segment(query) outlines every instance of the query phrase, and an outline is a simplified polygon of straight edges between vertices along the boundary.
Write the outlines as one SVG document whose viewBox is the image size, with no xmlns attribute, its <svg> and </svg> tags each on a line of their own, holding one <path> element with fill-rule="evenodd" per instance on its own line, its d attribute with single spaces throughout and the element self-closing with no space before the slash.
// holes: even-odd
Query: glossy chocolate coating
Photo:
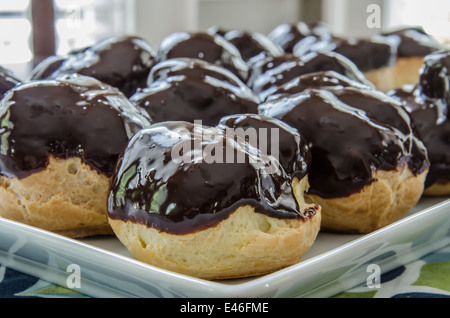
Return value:
<svg viewBox="0 0 450 318">
<path fill-rule="evenodd" d="M 302 21 L 294 24 L 285 23 L 278 25 L 275 29 L 270 32 L 268 36 L 275 44 L 280 46 L 284 51 L 286 53 L 293 53 L 293 49 L 296 44 L 301 40 L 308 36 L 329 36 L 331 32 L 330 28 L 324 23 L 320 22 L 312 24 L 309 24 Z"/>
<path fill-rule="evenodd" d="M 248 76 L 248 66 L 242 58 L 239 51 L 236 47 L 221 36 L 204 32 L 176 32 L 164 38 L 161 42 L 157 54 L 157 61 L 160 62 L 168 59 L 179 58 L 194 58 L 203 60 L 207 62 L 221 66 L 229 70 L 236 75 L 242 80 L 246 80 Z"/>
<path fill-rule="evenodd" d="M 372 85 L 367 85 L 358 81 L 353 80 L 341 74 L 334 71 L 323 71 L 321 72 L 309 73 L 295 78 L 289 82 L 280 86 L 269 95 L 266 100 L 278 99 L 281 97 L 297 94 L 311 88 L 317 89 L 328 88 L 339 88 L 352 87 L 364 89 L 373 89 Z"/>
<path fill-rule="evenodd" d="M 20 83 L 20 80 L 19 80 L 12 75 L 9 71 L 1 67 L 0 68 L 0 99 L 3 98 L 3 97 L 6 92 Z"/>
<path fill-rule="evenodd" d="M 351 79 L 368 85 L 373 86 L 357 68 L 352 62 L 343 56 L 332 52 L 317 52 L 306 57 L 302 58 L 290 54 L 286 54 L 278 57 L 266 58 L 265 60 L 256 62 L 252 67 L 251 76 L 247 84 L 263 100 L 273 93 L 281 86 L 302 75 L 322 71 L 334 71 L 343 75 Z"/>
<path fill-rule="evenodd" d="M 418 85 L 408 85 L 388 93 L 390 95 L 400 100 L 411 115 L 423 141 L 427 149 L 430 162 L 430 166 L 425 185 L 427 188 L 440 180 L 450 180 L 450 122 L 448 119 L 448 109 L 450 101 L 450 51 L 438 51 L 424 57 L 424 64 L 420 72 L 420 79 Z"/>
<path fill-rule="evenodd" d="M 438 50 L 444 49 L 442 45 L 432 37 L 425 32 L 422 27 L 409 27 L 383 33 L 382 36 L 394 39 L 397 44 L 397 57 L 422 57 L 432 53 Z"/>
<path fill-rule="evenodd" d="M 150 124 L 148 117 L 127 99 L 120 91 L 92 78 L 78 75 L 73 75 L 50 80 L 34 81 L 18 85 L 7 93 L 0 105 L 0 174 L 9 178 L 23 178 L 35 172 L 45 169 L 50 155 L 59 158 L 64 158 L 77 156 L 94 169 L 107 176 L 111 176 L 118 156 L 134 133 Z"/>
<path fill-rule="evenodd" d="M 201 60 L 184 58 L 185 59 L 170 59 L 157 64 L 151 71 L 148 87 L 133 95 L 130 100 L 146 110 L 154 122 L 173 121 L 184 121 L 193 122 L 200 119 L 204 125 L 216 125 L 223 116 L 239 113 L 257 113 L 259 100 L 248 87 L 243 84 L 233 73 L 222 67 Z"/>
<path fill-rule="evenodd" d="M 334 198 L 345 197 L 360 190 L 374 181 L 374 173 L 378 170 L 394 170 L 403 165 L 407 165 L 413 173 L 418 174 L 424 171 L 428 166 L 426 151 L 423 145 L 413 131 L 408 113 L 397 102 L 383 94 L 371 89 L 359 89 L 351 87 L 350 88 L 309 89 L 301 93 L 260 104 L 260 114 L 280 119 L 300 131 L 311 144 L 312 154 L 312 162 L 309 174 L 310 188 L 309 192 L 324 198 Z"/>
<path fill-rule="evenodd" d="M 307 56 L 312 53 L 317 52 L 334 52 L 344 56 L 353 62 L 361 72 L 365 72 L 384 67 L 392 66 L 395 61 L 395 47 L 388 40 L 384 40 L 380 38 L 367 39 L 347 38 L 349 39 L 333 36 L 320 37 L 314 36 L 309 36 L 297 42 L 293 50 L 293 54 L 300 57 Z"/>
<path fill-rule="evenodd" d="M 140 38 L 132 36 L 125 36 L 123 37 L 115 37 L 106 39 L 93 46 L 70 54 L 62 59 L 58 57 L 53 57 L 48 60 L 44 60 L 33 72 L 33 79 L 38 79 L 53 78 L 57 76 L 76 73 L 82 75 L 91 76 L 105 83 L 120 89 L 128 98 L 138 89 L 145 86 L 149 72 L 154 63 L 155 53 L 148 43 Z"/>
<path fill-rule="evenodd" d="M 256 148 L 237 143 L 225 135 L 220 128 L 201 126 L 185 122 L 165 122 L 153 125 L 147 129 L 142 130 L 132 138 L 118 163 L 108 202 L 109 218 L 133 222 L 173 234 L 182 234 L 193 233 L 213 226 L 225 219 L 238 207 L 248 205 L 254 207 L 256 212 L 279 218 L 306 218 L 316 212 L 314 210 L 300 211 L 290 185 L 290 180 L 281 168 L 278 173 L 264 174 L 264 169 L 266 160 Z M 223 149 L 223 155 L 233 150 L 237 154 L 243 154 L 246 159 L 243 163 L 220 161 L 221 155 L 211 161 L 211 152 L 208 148 Z M 179 160 L 179 144 L 193 148 L 184 150 L 183 154 L 187 160 Z"/>
<path fill-rule="evenodd" d="M 289 176 L 302 179 L 307 175 L 311 161 L 311 152 L 307 141 L 297 130 L 277 119 L 256 114 L 238 114 L 225 117 L 220 121 L 218 127 L 225 130 L 229 128 L 236 129 L 242 128 L 245 132 L 249 129 L 253 129 L 252 131 L 256 132 L 258 145 L 264 143 L 265 147 L 258 146 L 261 149 L 266 148 L 267 154 L 272 156 L 272 142 L 275 143 L 276 151 L 276 156 L 282 166 Z M 276 139 L 272 134 L 273 130 L 276 130 Z M 247 135 L 251 136 L 251 132 Z"/>
<path fill-rule="evenodd" d="M 56 56 L 50 56 L 41 61 L 32 71 L 30 75 L 30 80 L 36 80 L 49 79 L 52 75 L 52 74 L 58 70 L 67 58 L 67 56 L 60 56 L 54 55 Z"/>
<path fill-rule="evenodd" d="M 236 30 L 230 30 L 223 35 L 225 39 L 234 45 L 239 51 L 244 61 L 248 63 L 252 63 L 256 60 L 264 58 L 268 56 L 278 56 L 283 54 L 284 52 L 282 48 L 272 42 L 266 35 L 256 32 L 252 32 Z"/>
<path fill-rule="evenodd" d="M 450 51 L 439 51 L 428 55 L 424 59 L 424 63 L 420 73 L 419 83 L 421 94 L 427 99 L 441 99 L 448 105 L 450 105 Z"/>
</svg>

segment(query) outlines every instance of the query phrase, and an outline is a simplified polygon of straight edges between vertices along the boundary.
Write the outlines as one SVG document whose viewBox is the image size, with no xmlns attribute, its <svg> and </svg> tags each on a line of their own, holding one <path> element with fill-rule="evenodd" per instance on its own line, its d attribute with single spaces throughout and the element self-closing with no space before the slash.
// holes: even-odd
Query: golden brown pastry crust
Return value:
<svg viewBox="0 0 450 318">
<path fill-rule="evenodd" d="M 397 59 L 397 61 L 395 65 L 369 71 L 364 73 L 364 74 L 369 81 L 373 83 L 378 90 L 385 92 L 396 89 L 408 84 L 415 84 L 419 82 L 420 70 L 424 61 L 423 57 L 402 57 Z"/>
<path fill-rule="evenodd" d="M 424 61 L 424 57 L 399 57 L 395 66 L 394 67 L 394 83 L 395 87 L 393 88 L 398 88 L 408 84 L 415 84 L 419 82 L 420 70 L 422 68 Z"/>
<path fill-rule="evenodd" d="M 312 245 L 320 229 L 321 215 L 320 207 L 309 204 L 301 208 L 316 207 L 316 214 L 306 219 L 279 219 L 255 212 L 252 206 L 241 206 L 226 219 L 217 225 L 198 232 L 182 235 L 178 235 L 162 232 L 144 225 L 120 220 L 110 219 L 110 223 L 117 236 L 131 253 L 135 257 L 139 260 L 152 265 L 179 273 L 205 279 L 221 279 L 234 278 L 266 274 L 294 264 L 300 261 L 301 257 Z M 297 186 L 306 184 L 297 181 Z"/>
<path fill-rule="evenodd" d="M 450 195 L 450 181 L 446 180 L 439 180 L 433 184 L 425 189 L 424 191 L 424 195 L 429 196 L 446 196 Z"/>
<path fill-rule="evenodd" d="M 416 205 L 423 193 L 425 180 L 427 171 L 419 175 L 414 175 L 409 169 L 406 168 L 393 171 L 379 171 L 375 173 L 374 177 L 376 181 L 365 187 L 360 191 L 344 198 L 323 199 L 315 195 L 307 195 L 307 202 L 315 202 L 322 206 L 322 230 L 343 233 L 369 233 L 396 221 L 415 205 Z"/>
<path fill-rule="evenodd" d="M 59 159 L 50 156 L 48 165 L 44 170 L 34 173 L 23 179 L 9 179 L 0 175 L 0 216 L 9 219 L 74 238 L 94 235 L 113 234 L 107 220 L 107 207 L 106 203 L 110 182 L 109 178 L 92 169 L 78 158 Z"/>
<path fill-rule="evenodd" d="M 379 90 L 383 92 L 387 92 L 393 89 L 396 85 L 395 80 L 395 66 L 387 66 L 379 69 L 369 70 L 371 71 L 364 72 L 365 77 Z"/>
</svg>

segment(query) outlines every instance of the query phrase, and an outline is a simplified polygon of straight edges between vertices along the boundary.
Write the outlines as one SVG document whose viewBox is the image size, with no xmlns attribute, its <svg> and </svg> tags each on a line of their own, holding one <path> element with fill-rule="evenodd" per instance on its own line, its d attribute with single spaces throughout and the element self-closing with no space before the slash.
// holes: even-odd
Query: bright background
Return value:
<svg viewBox="0 0 450 318">
<path fill-rule="evenodd" d="M 201 31 L 215 25 L 228 29 L 241 29 L 268 33 L 279 24 L 286 22 L 291 23 L 299 21 L 311 22 L 324 21 L 330 24 L 336 34 L 363 37 L 381 30 L 368 28 L 366 22 L 368 16 L 367 9 L 368 5 L 375 4 L 381 8 L 381 28 L 386 29 L 407 25 L 420 25 L 429 33 L 445 42 L 450 40 L 450 0 L 266 0 L 54 0 L 56 49 L 56 54 L 64 54 L 72 50 L 88 46 L 108 36 L 124 34 L 133 34 L 141 36 L 156 48 L 163 38 L 173 32 L 184 30 L 189 31 Z M 19 78 L 30 69 L 33 59 L 32 28 L 30 9 L 30 3 L 37 0 L 0 0 L 0 65 L 13 70 Z"/>
</svg>

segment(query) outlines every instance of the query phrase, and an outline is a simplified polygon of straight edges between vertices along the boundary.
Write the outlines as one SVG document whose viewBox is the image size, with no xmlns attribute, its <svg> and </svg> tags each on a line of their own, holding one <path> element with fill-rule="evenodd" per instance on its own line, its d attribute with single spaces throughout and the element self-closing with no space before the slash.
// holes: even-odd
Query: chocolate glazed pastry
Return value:
<svg viewBox="0 0 450 318">
<path fill-rule="evenodd" d="M 394 81 L 393 85 L 391 89 L 401 88 L 403 85 L 410 84 L 416 84 L 419 80 L 419 73 L 424 61 L 425 56 L 444 49 L 444 46 L 431 36 L 424 31 L 422 27 L 406 27 L 384 33 L 380 35 L 393 41 L 397 46 L 397 60 L 393 71 Z"/>
<path fill-rule="evenodd" d="M 173 121 L 184 121 L 193 122 L 199 120 L 205 125 L 216 125 L 222 117 L 237 113 L 256 113 L 259 102 L 258 97 L 232 73 L 225 68 L 197 59 L 183 58 L 164 60 L 153 67 L 148 80 L 148 87 L 133 95 L 130 100 L 146 110 L 154 122 Z"/>
<path fill-rule="evenodd" d="M 179 58 L 191 58 L 200 59 L 213 64 L 226 68 L 241 79 L 242 81 L 246 81 L 248 76 L 248 67 L 237 48 L 218 34 L 211 34 L 204 32 L 196 32 L 192 33 L 186 32 L 176 32 L 163 39 L 157 52 L 157 61 L 160 62 L 168 59 Z"/>
<path fill-rule="evenodd" d="M 337 86 L 319 89 L 307 89 L 301 93 L 260 104 L 260 114 L 280 119 L 300 131 L 311 144 L 312 156 L 312 163 L 309 175 L 310 188 L 307 196 L 310 201 L 318 203 L 322 208 L 323 217 L 322 224 L 323 229 L 333 231 L 367 233 L 386 225 L 396 220 L 417 203 L 423 192 L 424 182 L 428 169 L 428 162 L 425 148 L 412 129 L 409 116 L 399 103 L 376 90 Z"/>
<path fill-rule="evenodd" d="M 219 279 L 264 274 L 298 262 L 301 256 L 312 245 L 320 226 L 320 208 L 314 204 L 298 204 L 290 184 L 290 179 L 277 160 L 270 159 L 257 148 L 238 138 L 231 137 L 220 128 L 203 126 L 185 122 L 163 122 L 141 131 L 132 138 L 118 162 L 108 202 L 110 223 L 117 236 L 137 259 L 170 270 L 206 279 Z"/>
<path fill-rule="evenodd" d="M 280 86 L 267 97 L 266 101 L 279 99 L 282 97 L 300 93 L 310 88 L 320 89 L 324 88 L 351 87 L 363 89 L 373 89 L 373 87 L 351 79 L 341 74 L 334 71 L 323 71 L 321 72 L 309 73 L 298 77 Z"/>
<path fill-rule="evenodd" d="M 130 36 L 125 36 L 121 37 L 114 37 L 103 40 L 91 47 L 71 53 L 66 57 L 60 57 L 56 56 L 50 57 L 42 62 L 33 70 L 32 79 L 41 79 L 52 78 L 62 75 L 69 75 L 75 73 L 93 77 L 103 82 L 119 89 L 128 97 L 132 95 L 138 89 L 145 86 L 149 72 L 154 63 L 155 52 L 146 41 L 138 37 Z"/>
<path fill-rule="evenodd" d="M 343 75 L 351 79 L 362 83 L 368 86 L 373 86 L 350 60 L 339 54 L 331 52 L 314 52 L 302 58 L 289 54 L 276 57 L 269 57 L 263 60 L 256 62 L 252 67 L 250 77 L 247 84 L 254 92 L 260 96 L 261 100 L 265 100 L 277 90 L 281 86 L 297 78 L 302 75 L 322 71 L 334 71 Z"/>
<path fill-rule="evenodd" d="M 427 149 L 430 162 L 430 169 L 426 180 L 424 193 L 427 195 L 450 195 L 450 145 L 449 141 L 450 131 L 450 122 L 448 119 L 448 107 L 450 100 L 450 52 L 436 52 L 425 57 L 419 84 L 415 85 L 405 85 L 401 88 L 389 92 L 389 95 L 401 101 L 412 117 L 423 141 Z"/>
<path fill-rule="evenodd" d="M 236 30 L 230 30 L 223 35 L 225 39 L 234 45 L 239 51 L 243 59 L 246 63 L 250 65 L 256 61 L 263 58 L 268 57 L 273 57 L 282 55 L 284 53 L 282 49 L 278 46 L 273 43 L 267 36 L 261 33 L 257 32 L 252 32 Z"/>
<path fill-rule="evenodd" d="M 107 221 L 106 202 L 110 181 L 117 158 L 134 133 L 150 124 L 148 117 L 127 99 L 120 91 L 92 78 L 79 75 L 72 75 L 50 80 L 35 81 L 21 84 L 7 92 L 0 106 L 0 197 L 2 202 L 0 214 L 4 217 L 72 237 L 112 233 Z"/>
<path fill-rule="evenodd" d="M 275 44 L 280 46 L 284 51 L 286 53 L 293 53 L 294 47 L 299 41 L 309 36 L 315 36 L 319 37 L 331 35 L 331 30 L 329 26 L 322 22 L 311 24 L 309 24 L 301 21 L 294 24 L 285 23 L 278 25 L 275 29 L 270 32 L 268 36 Z"/>
<path fill-rule="evenodd" d="M 379 89 L 385 91 L 391 89 L 392 68 L 395 64 L 396 60 L 396 47 L 394 42 L 388 39 L 375 36 L 367 39 L 359 38 L 343 38 L 329 34 L 321 36 L 308 36 L 298 42 L 293 49 L 293 54 L 301 58 L 316 52 L 334 52 L 344 56 L 354 63 L 359 70 L 363 73 L 365 77 Z"/>
</svg>

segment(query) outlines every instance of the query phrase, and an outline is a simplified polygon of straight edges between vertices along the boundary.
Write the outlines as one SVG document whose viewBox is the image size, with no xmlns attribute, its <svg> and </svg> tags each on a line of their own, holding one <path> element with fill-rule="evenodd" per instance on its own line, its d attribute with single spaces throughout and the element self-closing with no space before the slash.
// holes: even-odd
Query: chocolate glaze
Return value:
<svg viewBox="0 0 450 318">
<path fill-rule="evenodd" d="M 275 44 L 280 46 L 286 53 L 293 53 L 293 49 L 296 43 L 308 36 L 329 36 L 331 33 L 329 26 L 322 22 L 315 23 L 309 24 L 301 21 L 293 24 L 285 23 L 278 25 L 275 29 L 270 32 L 268 36 Z"/>
<path fill-rule="evenodd" d="M 254 129 L 251 132 L 256 132 L 257 140 L 253 141 L 256 147 L 262 143 L 266 145 L 263 147 L 259 146 L 259 149 L 265 149 L 264 153 L 275 156 L 289 176 L 302 179 L 307 175 L 311 161 L 311 154 L 308 143 L 304 137 L 297 130 L 277 119 L 256 114 L 237 114 L 222 118 L 218 126 L 219 128 L 224 129 L 232 128 L 236 131 L 240 128 L 246 132 L 250 129 Z M 276 143 L 276 154 L 272 154 L 272 142 Z M 276 129 L 276 137 L 271 134 Z M 247 134 L 251 137 L 251 133 Z"/>
<path fill-rule="evenodd" d="M 448 107 L 450 100 L 450 51 L 439 51 L 428 55 L 424 59 L 424 65 L 420 72 L 420 82 L 416 85 L 408 85 L 388 93 L 388 94 L 402 102 L 404 106 L 411 115 L 422 139 L 427 149 L 430 162 L 430 166 L 425 185 L 427 188 L 440 180 L 450 180 L 450 144 L 449 140 L 450 132 L 450 122 L 448 119 Z"/>
<path fill-rule="evenodd" d="M 6 92 L 20 83 L 20 80 L 19 80 L 12 75 L 10 71 L 2 67 L 0 67 L 0 99 L 3 98 L 3 97 Z"/>
<path fill-rule="evenodd" d="M 419 87 L 415 85 L 407 85 L 403 87 L 387 93 L 391 96 L 400 100 L 411 115 L 417 129 L 423 142 L 427 149 L 430 165 L 425 184 L 426 188 L 434 184 L 439 180 L 450 180 L 450 122 L 447 118 L 447 107 L 442 99 L 430 99 L 423 96 Z"/>
<path fill-rule="evenodd" d="M 334 52 L 343 55 L 354 63 L 361 72 L 365 72 L 379 68 L 391 66 L 395 63 L 396 53 L 396 47 L 387 39 L 383 39 L 379 37 L 375 37 L 371 39 L 347 38 L 343 38 L 335 36 L 309 36 L 297 42 L 293 50 L 293 54 L 300 57 L 307 56 L 312 53 L 317 52 Z"/>
<path fill-rule="evenodd" d="M 357 81 L 353 80 L 341 74 L 334 71 L 323 71 L 321 72 L 309 73 L 295 78 L 289 82 L 280 86 L 269 95 L 266 100 L 271 100 L 290 95 L 300 93 L 310 88 L 320 89 L 338 87 L 342 88 L 347 87 L 352 87 L 364 89 L 369 89 L 374 88 Z"/>
<path fill-rule="evenodd" d="M 244 61 L 248 63 L 252 63 L 256 60 L 264 58 L 268 56 L 278 56 L 283 54 L 284 52 L 282 48 L 275 44 L 265 35 L 261 33 L 257 32 L 252 32 L 237 30 L 230 30 L 223 35 L 225 39 L 234 45 L 239 51 Z"/>
<path fill-rule="evenodd" d="M 422 57 L 432 53 L 438 50 L 444 49 L 442 45 L 432 37 L 425 32 L 423 28 L 419 27 L 408 27 L 383 33 L 382 36 L 388 37 L 393 39 L 397 44 L 397 57 Z"/>
<path fill-rule="evenodd" d="M 187 122 L 163 122 L 152 126 L 137 133 L 129 142 L 127 147 L 118 162 L 108 201 L 109 218 L 133 222 L 173 234 L 184 234 L 193 233 L 213 226 L 225 219 L 238 207 L 248 205 L 254 207 L 256 212 L 279 218 L 296 219 L 306 219 L 316 213 L 314 209 L 300 211 L 290 185 L 290 181 L 281 166 L 277 173 L 264 174 L 267 158 L 254 147 L 233 141 L 218 128 L 195 125 Z M 243 154 L 246 159 L 245 163 L 220 163 L 218 159 L 209 161 L 211 152 L 208 148 L 223 149 L 223 154 L 233 151 Z M 175 155 L 180 153 L 179 144 L 193 149 L 185 148 L 183 154 L 188 160 L 180 160 Z"/>
<path fill-rule="evenodd" d="M 260 105 L 260 114 L 279 119 L 299 130 L 311 144 L 312 154 L 312 162 L 309 174 L 310 188 L 309 192 L 324 198 L 335 198 L 344 197 L 359 191 L 365 186 L 374 182 L 374 173 L 378 170 L 394 170 L 401 166 L 407 165 L 413 173 L 418 174 L 426 170 L 428 166 L 426 151 L 422 143 L 416 136 L 407 113 L 398 102 L 375 90 L 349 87 L 343 88 L 337 87 L 324 89 L 309 89 L 301 93 L 266 102 Z"/>
<path fill-rule="evenodd" d="M 67 56 L 60 56 L 54 55 L 56 56 L 50 56 L 41 61 L 32 71 L 30 75 L 30 80 L 34 80 L 49 79 L 52 75 L 52 74 L 58 70 L 67 58 Z"/>
<path fill-rule="evenodd" d="M 245 81 L 248 76 L 248 66 L 242 58 L 239 51 L 236 47 L 221 36 L 204 32 L 176 32 L 164 38 L 161 42 L 157 54 L 157 61 L 160 62 L 168 59 L 177 58 L 194 58 L 203 60 L 207 62 L 221 66 L 231 71 L 241 79 Z"/>
<path fill-rule="evenodd" d="M 9 91 L 5 96 L 0 105 L 0 174 L 9 178 L 23 178 L 35 172 L 45 169 L 48 163 L 49 155 L 60 158 L 64 158 L 77 156 L 94 169 L 108 177 L 112 175 L 113 169 L 118 156 L 134 133 L 150 124 L 148 117 L 125 97 L 120 91 L 92 78 L 79 75 L 72 75 L 50 80 L 35 81 L 21 84 Z"/>
<path fill-rule="evenodd" d="M 138 89 L 145 86 L 149 72 L 154 63 L 155 53 L 148 43 L 139 37 L 129 36 L 113 37 L 104 40 L 91 47 L 73 52 L 66 57 L 51 57 L 51 59 L 45 60 L 33 70 L 33 79 L 38 79 L 53 78 L 57 76 L 75 73 L 93 77 L 105 83 L 118 88 L 128 97 L 130 96 Z"/>
<path fill-rule="evenodd" d="M 357 68 L 353 63 L 342 55 L 331 52 L 316 52 L 302 58 L 291 54 L 287 54 L 280 56 L 267 58 L 254 64 L 251 71 L 251 76 L 247 84 L 250 88 L 264 100 L 273 93 L 281 86 L 302 75 L 322 71 L 334 71 L 343 75 L 351 79 L 366 84 L 364 85 L 373 86 Z"/>
<path fill-rule="evenodd" d="M 439 51 L 428 55 L 424 59 L 424 64 L 420 72 L 419 84 L 421 93 L 426 99 L 441 99 L 448 105 L 450 105 L 450 51 Z"/>
<path fill-rule="evenodd" d="M 146 110 L 154 122 L 173 121 L 184 121 L 193 122 L 200 119 L 204 125 L 216 125 L 223 116 L 239 113 L 257 113 L 259 100 L 249 88 L 245 86 L 239 78 L 225 68 L 201 60 L 184 58 L 185 59 L 169 59 L 155 65 L 150 74 L 148 87 L 133 95 L 130 100 Z"/>
</svg>

